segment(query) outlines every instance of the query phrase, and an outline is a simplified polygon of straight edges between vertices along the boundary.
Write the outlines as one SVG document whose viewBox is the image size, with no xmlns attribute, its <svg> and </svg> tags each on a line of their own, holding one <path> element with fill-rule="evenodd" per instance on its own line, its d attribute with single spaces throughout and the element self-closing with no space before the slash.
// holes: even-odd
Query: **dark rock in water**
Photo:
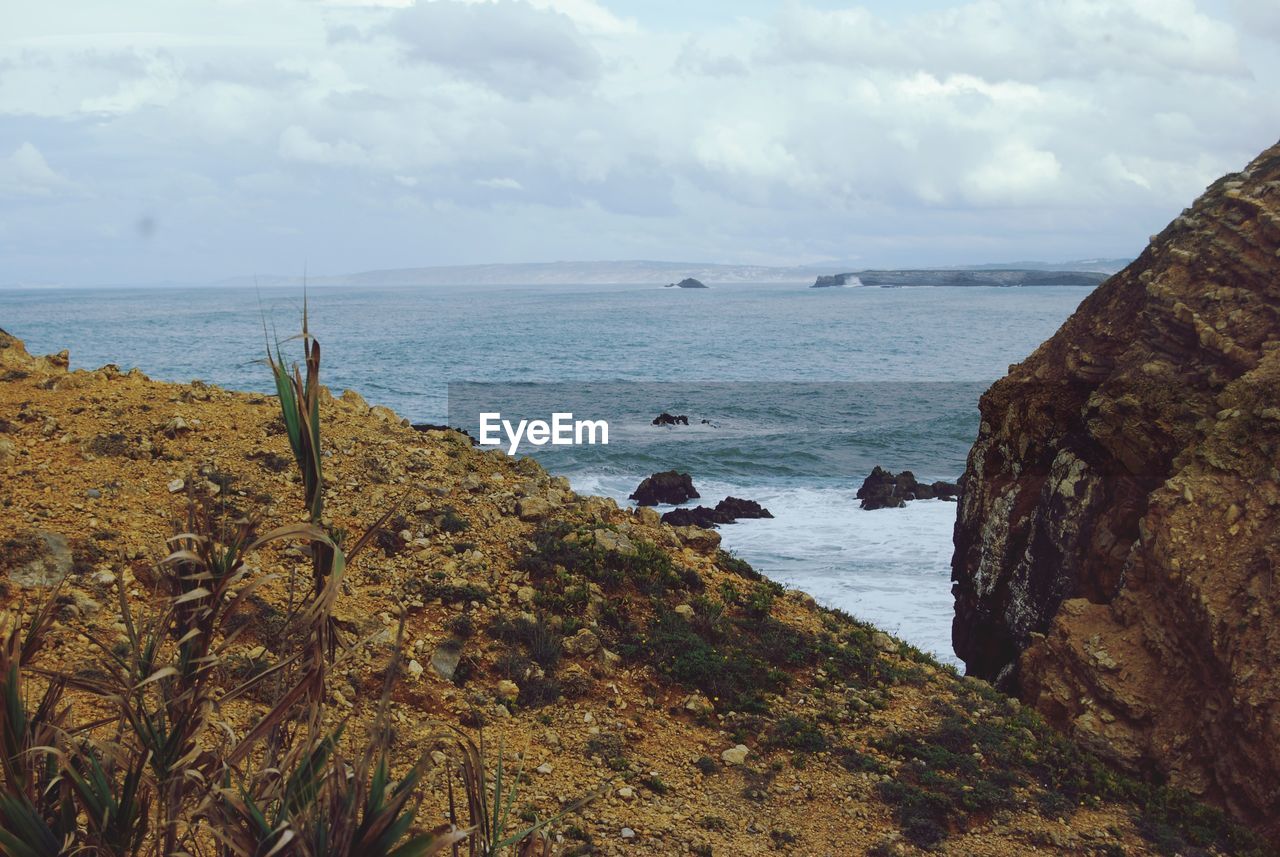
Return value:
<svg viewBox="0 0 1280 857">
<path fill-rule="evenodd" d="M 712 528 L 721 523 L 726 523 L 714 509 L 703 506 L 698 506 L 693 508 L 681 508 L 668 511 L 662 515 L 661 521 L 672 526 L 697 526 L 705 528 Z"/>
<path fill-rule="evenodd" d="M 728 497 L 719 502 L 714 509 L 703 506 L 671 510 L 663 515 L 661 520 L 673 526 L 686 526 L 691 525 L 709 528 L 722 524 L 729 524 L 741 519 L 753 519 L 774 518 L 770 511 L 757 502 L 733 497 Z"/>
<path fill-rule="evenodd" d="M 918 499 L 932 499 L 955 500 L 959 489 L 955 484 L 942 481 L 927 483 L 918 482 L 911 471 L 904 471 L 896 475 L 876 465 L 856 494 L 862 509 L 902 508 L 907 501 Z"/>
<path fill-rule="evenodd" d="M 684 289 L 707 289 L 709 287 L 697 279 L 687 278 L 677 283 L 668 284 L 664 287 L 669 288 L 676 287 Z"/>
<path fill-rule="evenodd" d="M 691 499 L 700 498 L 700 494 L 695 489 L 690 475 L 671 470 L 654 474 L 644 479 L 629 497 L 641 506 L 651 506 L 661 504 L 679 505 Z"/>
<path fill-rule="evenodd" d="M 721 501 L 716 505 L 715 510 L 719 515 L 727 517 L 730 521 L 738 519 L 757 518 L 773 518 L 772 513 L 757 502 L 730 496 Z"/>
<path fill-rule="evenodd" d="M 651 425 L 689 425 L 689 423 L 687 415 L 674 415 L 664 411 L 659 416 L 654 418 Z"/>
</svg>

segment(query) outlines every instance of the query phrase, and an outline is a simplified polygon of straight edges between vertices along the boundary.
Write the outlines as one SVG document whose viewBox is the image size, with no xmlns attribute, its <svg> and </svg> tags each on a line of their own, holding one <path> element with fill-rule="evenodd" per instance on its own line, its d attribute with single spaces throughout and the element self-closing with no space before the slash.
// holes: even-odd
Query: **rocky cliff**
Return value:
<svg viewBox="0 0 1280 857">
<path fill-rule="evenodd" d="M 968 459 L 955 533 L 953 640 L 969 671 L 1015 690 L 1061 728 L 1128 767 L 1159 771 L 1280 840 L 1280 515 L 1280 144 L 1264 152 L 1242 172 L 1222 178 L 1152 241 L 1136 261 L 1091 294 L 1057 334 L 982 396 L 980 433 Z"/>
</svg>

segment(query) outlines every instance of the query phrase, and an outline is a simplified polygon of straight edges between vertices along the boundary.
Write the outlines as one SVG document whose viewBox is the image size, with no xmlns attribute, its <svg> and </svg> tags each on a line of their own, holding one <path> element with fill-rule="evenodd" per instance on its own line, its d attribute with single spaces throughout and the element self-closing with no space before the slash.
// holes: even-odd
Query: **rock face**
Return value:
<svg viewBox="0 0 1280 857">
<path fill-rule="evenodd" d="M 1221 179 L 1149 244 L 1138 260 L 1091 294 L 1057 334 L 982 396 L 980 429 L 963 478 L 953 558 L 955 648 L 973 675 L 998 681 L 1041 710 L 1053 723 L 1133 769 L 1155 769 L 1280 841 L 1280 499 L 1280 150 L 1277 144 L 1240 172 Z"/>
<path fill-rule="evenodd" d="M 955 500 L 958 489 L 955 484 L 939 481 L 928 483 L 918 482 L 911 471 L 904 471 L 896 475 L 876 465 L 856 493 L 862 509 L 871 510 L 886 508 L 903 508 L 907 501 L 918 499 L 934 499 Z"/>
<path fill-rule="evenodd" d="M 645 478 L 629 498 L 636 501 L 639 506 L 652 506 L 660 504 L 678 505 L 692 499 L 697 499 L 701 497 L 694 487 L 690 475 L 671 470 L 657 473 Z"/>
</svg>

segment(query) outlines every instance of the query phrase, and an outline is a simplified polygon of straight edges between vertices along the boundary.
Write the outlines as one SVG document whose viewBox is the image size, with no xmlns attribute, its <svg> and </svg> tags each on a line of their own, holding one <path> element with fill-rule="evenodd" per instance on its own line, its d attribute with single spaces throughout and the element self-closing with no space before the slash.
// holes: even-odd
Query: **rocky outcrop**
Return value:
<svg viewBox="0 0 1280 857">
<path fill-rule="evenodd" d="M 721 501 L 713 508 L 702 506 L 675 509 L 661 515 L 661 521 L 672 526 L 694 526 L 709 528 L 722 524 L 733 523 L 740 519 L 770 519 L 774 517 L 770 511 L 757 502 L 730 496 Z"/>
<path fill-rule="evenodd" d="M 934 499 L 955 500 L 958 489 L 955 484 L 942 481 L 927 483 L 919 482 L 911 471 L 903 471 L 896 475 L 876 465 L 855 494 L 861 502 L 860 507 L 865 510 L 874 510 L 886 508 L 903 508 L 907 501 L 921 499 Z"/>
<path fill-rule="evenodd" d="M 687 415 L 674 415 L 664 411 L 652 420 L 651 424 L 657 426 L 689 425 L 689 421 Z"/>
<path fill-rule="evenodd" d="M 1041 710 L 1053 723 L 1126 766 L 1154 770 L 1226 808 L 1280 842 L 1280 448 L 1280 144 L 1266 151 L 1242 172 L 1222 178 L 1157 236 L 1134 263 L 1090 294 L 1057 334 L 982 396 L 980 429 L 963 478 L 952 565 L 956 606 L 953 641 L 970 674 L 996 680 Z"/>
<path fill-rule="evenodd" d="M 707 289 L 709 287 L 697 279 L 691 278 L 686 278 L 677 283 L 670 283 L 665 286 L 667 288 L 696 289 Z"/>
<path fill-rule="evenodd" d="M 678 505 L 701 496 L 695 489 L 690 475 L 671 470 L 657 473 L 645 478 L 629 498 L 636 501 L 639 506 L 652 506 L 660 504 Z"/>
<path fill-rule="evenodd" d="M 918 270 L 867 270 L 842 274 L 818 276 L 812 288 L 824 288 L 854 286 L 905 287 L 964 287 L 983 286 L 992 287 L 1045 286 L 1096 286 L 1107 278 L 1107 274 L 1091 271 L 1060 271 L 1029 269 L 922 269 Z"/>
</svg>

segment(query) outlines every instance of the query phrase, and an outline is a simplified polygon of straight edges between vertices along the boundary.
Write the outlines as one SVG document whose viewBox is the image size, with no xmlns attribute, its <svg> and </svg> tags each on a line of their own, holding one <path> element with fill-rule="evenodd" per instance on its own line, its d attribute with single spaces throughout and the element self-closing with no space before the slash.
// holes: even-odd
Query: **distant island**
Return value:
<svg viewBox="0 0 1280 857">
<path fill-rule="evenodd" d="M 849 273 L 818 276 L 812 288 L 856 287 L 965 287 L 988 286 L 1007 287 L 1030 286 L 1097 286 L 1107 279 L 1109 274 L 1096 271 L 1073 271 L 1011 268 L 1007 269 L 934 269 L 902 270 L 867 270 Z"/>
<path fill-rule="evenodd" d="M 684 261 L 569 261 L 538 263 L 466 265 L 391 269 L 339 274 L 310 274 L 305 280 L 310 286 L 372 288 L 432 286 L 545 285 L 633 285 L 658 286 L 688 278 L 728 285 L 743 283 L 811 284 L 832 270 L 850 270 L 858 263 L 845 259 L 787 267 L 721 264 Z M 1127 259 L 1097 258 L 1056 263 L 1027 260 L 970 266 L 954 265 L 951 269 L 973 271 L 1020 270 L 1115 273 L 1133 260 Z M 206 284 L 216 286 L 274 288 L 302 287 L 305 277 L 262 274 L 229 278 Z"/>
<path fill-rule="evenodd" d="M 677 283 L 669 283 L 663 288 L 701 289 L 707 289 L 709 287 L 697 279 L 691 278 L 686 278 Z"/>
</svg>

